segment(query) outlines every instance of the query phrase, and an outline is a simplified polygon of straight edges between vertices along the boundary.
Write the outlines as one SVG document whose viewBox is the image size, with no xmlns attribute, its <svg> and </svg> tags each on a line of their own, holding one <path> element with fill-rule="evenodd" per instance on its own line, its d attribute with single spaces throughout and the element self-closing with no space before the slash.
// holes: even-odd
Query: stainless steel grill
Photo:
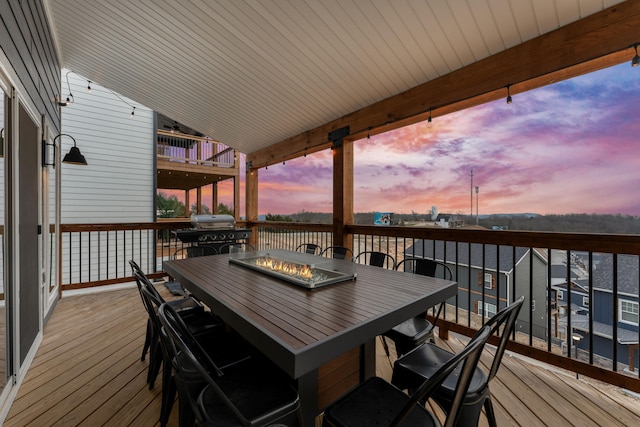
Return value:
<svg viewBox="0 0 640 427">
<path fill-rule="evenodd" d="M 178 238 L 184 243 L 194 243 L 200 245 L 211 245 L 217 248 L 225 243 L 237 242 L 241 240 L 249 239 L 251 236 L 251 229 L 243 228 L 236 228 L 235 218 L 230 215 L 192 215 L 191 220 L 192 228 L 188 229 L 182 229 L 175 232 Z"/>
</svg>

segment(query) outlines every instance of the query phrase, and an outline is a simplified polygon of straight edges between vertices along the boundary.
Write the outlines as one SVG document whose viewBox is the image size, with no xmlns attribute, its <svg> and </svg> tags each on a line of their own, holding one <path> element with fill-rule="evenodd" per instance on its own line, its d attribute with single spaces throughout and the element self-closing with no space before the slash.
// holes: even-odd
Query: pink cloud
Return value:
<svg viewBox="0 0 640 427">
<path fill-rule="evenodd" d="M 636 143 L 640 130 L 640 80 L 636 69 L 623 65 L 515 96 L 512 104 L 508 105 L 502 100 L 445 116 L 435 117 L 431 124 L 424 122 L 354 142 L 355 211 L 428 212 L 434 205 L 442 212 L 470 212 L 470 171 L 474 170 L 474 186 L 479 186 L 479 213 L 533 212 L 544 213 L 616 213 L 640 215 L 640 189 L 637 172 L 640 168 L 640 144 Z M 294 213 L 302 210 L 328 212 L 332 210 L 332 156 L 329 150 L 260 170 L 259 213 Z"/>
</svg>

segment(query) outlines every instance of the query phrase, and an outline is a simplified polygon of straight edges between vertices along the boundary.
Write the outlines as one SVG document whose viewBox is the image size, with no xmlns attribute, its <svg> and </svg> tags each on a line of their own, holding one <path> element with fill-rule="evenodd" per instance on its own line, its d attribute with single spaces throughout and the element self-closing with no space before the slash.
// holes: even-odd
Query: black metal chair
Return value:
<svg viewBox="0 0 640 427">
<path fill-rule="evenodd" d="M 347 259 L 353 259 L 353 254 L 352 250 L 343 246 L 339 246 L 330 246 L 326 248 L 321 252 L 320 256 L 330 257 L 334 259 L 338 259 L 342 260 Z"/>
<path fill-rule="evenodd" d="M 147 378 L 149 389 L 153 389 L 158 374 L 163 360 L 159 345 L 159 332 L 155 318 L 155 311 L 154 304 L 157 300 L 158 305 L 166 302 L 146 276 L 140 272 L 136 272 L 135 275 L 144 304 L 150 319 L 151 329 L 151 337 L 149 346 L 150 354 L 149 366 Z M 210 312 L 204 310 L 204 307 L 197 301 L 190 298 L 184 298 L 176 300 L 170 301 L 167 304 L 173 307 L 176 312 L 187 322 L 192 333 L 197 335 L 207 333 L 213 330 L 219 330 L 224 327 L 224 323 Z M 187 308 L 180 304 L 186 301 L 192 301 L 194 305 Z M 148 295 L 152 295 L 154 300 L 149 300 Z"/>
<path fill-rule="evenodd" d="M 365 263 L 373 266 L 386 268 L 389 269 L 396 269 L 396 262 L 394 257 L 386 253 L 377 251 L 361 251 L 355 258 L 354 262 L 359 263 Z"/>
<path fill-rule="evenodd" d="M 213 426 L 225 425 L 264 426 L 281 423 L 287 425 L 301 425 L 301 414 L 298 394 L 294 387 L 290 378 L 269 361 L 260 356 L 252 357 L 245 361 L 222 368 L 208 355 L 199 342 L 190 332 L 182 320 L 171 307 L 165 304 L 159 308 L 159 317 L 165 331 L 170 338 L 175 351 L 181 357 L 174 357 L 178 372 L 196 371 L 205 384 L 196 401 L 191 400 L 198 425 Z"/>
<path fill-rule="evenodd" d="M 427 310 L 419 315 L 405 321 L 383 334 L 383 344 L 388 358 L 390 355 L 385 338 L 389 338 L 394 342 L 397 356 L 399 357 L 429 340 L 433 342 L 434 329 L 445 304 L 444 302 L 439 305 L 433 324 L 426 319 Z M 453 277 L 451 269 L 444 263 L 438 261 L 427 259 L 411 257 L 407 257 L 397 264 L 396 269 L 431 277 L 441 277 L 447 280 L 452 280 Z M 441 270 L 442 274 L 438 274 Z"/>
<path fill-rule="evenodd" d="M 456 379 L 452 406 L 443 425 L 449 427 L 457 425 L 468 426 L 457 421 L 462 406 L 462 402 L 473 376 L 485 344 L 490 335 L 490 328 L 484 326 L 461 352 L 451 358 L 445 363 L 439 366 L 432 376 L 421 383 L 410 396 L 393 385 L 378 377 L 371 378 L 328 407 L 324 412 L 323 425 L 339 427 L 400 426 L 441 426 L 437 418 L 422 403 L 432 397 L 443 381 L 455 375 Z"/>
<path fill-rule="evenodd" d="M 216 342 L 218 346 L 209 354 L 220 366 L 226 366 L 246 360 L 251 356 L 252 348 L 235 333 L 228 332 L 222 323 L 217 323 L 217 319 L 204 317 L 197 319 L 188 316 L 185 318 L 172 309 L 174 313 L 181 318 L 185 327 L 195 339 L 202 343 L 205 349 L 210 348 L 208 344 Z M 147 311 L 157 333 L 156 350 L 156 356 L 161 351 L 162 379 L 162 398 L 160 420 L 161 426 L 166 426 L 173 406 L 177 389 L 177 382 L 173 376 L 174 360 L 175 354 L 158 317 L 160 306 L 169 304 L 159 299 L 155 293 L 147 287 L 143 287 L 142 291 Z M 184 396 L 180 403 L 180 425 L 192 425 L 194 420 L 193 410 Z M 185 377 L 180 385 L 181 395 L 185 395 L 184 390 L 193 388 L 193 384 L 201 383 L 198 392 L 205 386 L 198 374 Z M 160 369 L 160 361 L 150 365 L 150 373 Z"/>
<path fill-rule="evenodd" d="M 294 250 L 304 252 L 308 254 L 312 254 L 313 255 L 322 253 L 322 249 L 319 245 L 311 243 L 302 243 Z"/>
<path fill-rule="evenodd" d="M 153 327 L 151 323 L 151 319 L 149 317 L 147 320 L 145 340 L 143 347 L 141 358 L 141 361 L 144 361 L 151 344 Z M 141 269 L 139 265 L 133 260 L 128 260 L 134 277 L 136 276 L 136 272 L 143 274 Z M 137 285 L 143 304 L 145 303 L 143 295 L 142 296 L 141 285 L 136 278 Z"/>
<path fill-rule="evenodd" d="M 181 299 L 174 300 L 170 303 L 179 311 L 187 311 L 191 310 L 202 311 L 205 309 L 200 302 L 192 298 L 183 298 Z M 139 277 L 143 277 L 148 282 L 146 275 L 137 263 L 133 260 L 129 260 L 129 264 L 136 282 L 139 293 L 143 303 L 145 302 L 142 293 L 143 284 Z M 152 350 L 151 345 L 153 338 L 153 326 L 150 319 L 148 319 L 146 329 L 146 334 L 141 357 L 141 361 L 144 361 L 147 353 Z"/>
<path fill-rule="evenodd" d="M 230 253 L 231 249 L 234 248 L 241 252 L 248 252 L 255 251 L 255 248 L 249 243 L 230 242 L 225 244 L 221 245 L 218 249 L 219 254 L 226 254 Z"/>
<path fill-rule="evenodd" d="M 499 340 L 490 370 L 487 375 L 481 368 L 475 368 L 469 388 L 465 393 L 460 410 L 459 424 L 465 426 L 477 425 L 483 406 L 490 426 L 497 427 L 489 389 L 489 383 L 495 376 L 500 366 L 508 340 L 513 331 L 516 320 L 525 298 L 522 296 L 516 301 L 493 316 L 484 326 L 490 328 L 491 334 L 498 333 Z M 437 372 L 440 367 L 447 363 L 455 355 L 431 343 L 426 343 L 397 360 L 394 365 L 392 383 L 401 389 L 414 389 Z M 451 375 L 440 386 L 433 399 L 446 411 L 450 411 L 456 396 L 455 375 Z"/>
</svg>

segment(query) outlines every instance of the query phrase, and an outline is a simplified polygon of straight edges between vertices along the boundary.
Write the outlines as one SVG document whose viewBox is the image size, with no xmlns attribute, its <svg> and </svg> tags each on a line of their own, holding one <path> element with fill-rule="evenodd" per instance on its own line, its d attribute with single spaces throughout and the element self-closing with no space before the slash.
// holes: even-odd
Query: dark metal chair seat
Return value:
<svg viewBox="0 0 640 427">
<path fill-rule="evenodd" d="M 427 320 L 425 312 L 398 325 L 383 334 L 383 342 L 388 358 L 389 352 L 384 337 L 391 339 L 395 345 L 398 357 L 409 352 L 409 351 L 428 341 L 433 341 L 434 328 L 444 306 L 443 302 L 439 307 L 433 323 Z M 449 267 L 444 263 L 437 261 L 428 259 L 407 257 L 397 264 L 396 269 L 430 277 L 436 277 L 438 270 L 442 270 L 442 277 L 447 280 L 452 280 L 453 275 Z"/>
<path fill-rule="evenodd" d="M 462 400 L 475 370 L 484 346 L 490 335 L 490 327 L 483 327 L 461 352 L 451 358 L 445 363 L 429 378 L 423 381 L 410 396 L 391 384 L 378 377 L 371 378 L 328 407 L 324 412 L 323 425 L 341 427 L 396 426 L 441 426 L 437 418 L 421 403 L 431 398 L 442 382 L 456 370 L 459 378 L 455 388 L 454 401 L 451 411 L 447 415 L 444 426 L 465 425 L 457 422 Z"/>
<path fill-rule="evenodd" d="M 156 353 L 160 353 L 162 357 L 156 357 L 156 362 L 150 365 L 150 373 L 157 375 L 160 368 L 160 360 L 162 365 L 162 401 L 160 417 L 161 426 L 165 426 L 168 422 L 176 394 L 179 389 L 180 403 L 180 425 L 192 425 L 195 418 L 193 408 L 187 396 L 197 397 L 200 390 L 204 387 L 204 383 L 198 371 L 194 369 L 183 369 L 179 381 L 173 374 L 178 360 L 183 357 L 175 351 L 163 328 L 158 315 L 161 305 L 172 307 L 159 299 L 145 286 L 143 292 L 158 337 Z M 221 322 L 217 324 L 217 319 L 211 320 L 211 315 L 207 320 L 207 313 L 193 317 L 181 315 L 172 309 L 181 320 L 191 336 L 203 343 L 203 347 L 208 349 L 208 355 L 220 365 L 224 367 L 239 363 L 250 358 L 253 350 L 249 345 L 236 334 L 228 332 Z"/>
<path fill-rule="evenodd" d="M 489 373 L 485 373 L 481 368 L 475 368 L 468 390 L 465 394 L 462 404 L 459 421 L 460 425 L 477 425 L 483 406 L 485 410 L 490 426 L 495 427 L 496 422 L 488 384 L 496 374 L 500 365 L 510 335 L 512 334 L 517 317 L 525 298 L 521 297 L 513 303 L 499 312 L 486 322 L 484 327 L 490 328 L 492 334 L 498 333 L 499 341 Z M 432 376 L 455 355 L 431 343 L 426 343 L 403 356 L 395 362 L 392 377 L 392 383 L 401 389 L 413 390 Z M 455 395 L 457 376 L 451 375 L 440 386 L 437 393 L 432 398 L 447 412 L 452 406 Z"/>
<path fill-rule="evenodd" d="M 281 422 L 287 425 L 297 425 L 301 420 L 299 398 L 290 378 L 278 368 L 263 357 L 257 355 L 237 363 L 222 367 L 208 354 L 199 341 L 191 334 L 183 320 L 169 305 L 163 304 L 159 309 L 159 318 L 177 356 L 173 358 L 179 379 L 184 379 L 184 373 L 194 369 L 205 384 L 196 401 L 191 400 L 191 404 L 195 405 L 195 414 L 198 424 L 207 426 L 232 425 L 265 426 Z"/>
</svg>

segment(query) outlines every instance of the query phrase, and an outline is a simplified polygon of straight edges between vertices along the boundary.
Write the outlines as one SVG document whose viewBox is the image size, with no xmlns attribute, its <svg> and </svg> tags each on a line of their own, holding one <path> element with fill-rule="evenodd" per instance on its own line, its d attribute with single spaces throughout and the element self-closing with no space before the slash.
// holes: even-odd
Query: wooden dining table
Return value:
<svg viewBox="0 0 640 427">
<path fill-rule="evenodd" d="M 164 270 L 204 303 L 233 329 L 264 354 L 297 382 L 305 426 L 312 426 L 323 408 L 356 384 L 375 374 L 375 337 L 404 321 L 456 295 L 458 283 L 451 281 L 366 265 L 355 264 L 355 278 L 311 289 L 233 263 L 227 254 L 168 261 L 164 261 Z M 320 262 L 323 258 L 309 254 Z"/>
</svg>

